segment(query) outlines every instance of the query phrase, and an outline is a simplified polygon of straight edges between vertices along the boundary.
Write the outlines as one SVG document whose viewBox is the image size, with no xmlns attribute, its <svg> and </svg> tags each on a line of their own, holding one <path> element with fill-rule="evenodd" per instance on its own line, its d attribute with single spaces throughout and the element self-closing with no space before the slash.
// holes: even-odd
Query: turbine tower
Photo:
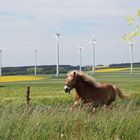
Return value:
<svg viewBox="0 0 140 140">
<path fill-rule="evenodd" d="M 57 45 L 56 43 L 57 46 L 56 57 L 56 75 L 58 78 L 59 74 L 59 38 L 60 34 L 58 33 L 55 34 L 56 41 Z"/>
<path fill-rule="evenodd" d="M 89 43 L 92 44 L 92 73 L 95 74 L 95 49 L 96 45 L 96 41 L 93 37 L 93 39 L 91 39 Z"/>
<path fill-rule="evenodd" d="M 35 70 L 35 75 L 37 75 L 37 50 L 35 50 L 35 65 L 34 72 Z"/>
<path fill-rule="evenodd" d="M 129 41 L 127 41 L 130 46 L 130 74 L 133 74 L 133 49 L 134 43 L 133 43 Z"/>
<path fill-rule="evenodd" d="M 80 72 L 81 71 L 82 59 L 82 47 L 79 47 L 79 54 L 80 52 L 79 59 L 80 64 L 79 67 Z"/>
</svg>

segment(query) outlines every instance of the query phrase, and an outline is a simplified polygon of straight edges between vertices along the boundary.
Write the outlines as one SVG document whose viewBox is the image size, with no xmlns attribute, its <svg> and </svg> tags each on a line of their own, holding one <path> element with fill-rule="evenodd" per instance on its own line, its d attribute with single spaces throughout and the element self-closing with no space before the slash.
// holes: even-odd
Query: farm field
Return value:
<svg viewBox="0 0 140 140">
<path fill-rule="evenodd" d="M 16 82 L 12 81 L 8 82 L 0 82 L 0 140 L 62 140 L 127 140 L 140 140 L 140 74 L 137 72 L 132 75 L 128 75 L 128 70 L 124 71 L 115 72 L 117 71 L 105 73 L 101 72 L 97 73 L 95 76 L 98 82 L 103 82 L 111 83 L 120 87 L 125 94 L 128 94 L 132 97 L 129 99 L 121 99 L 117 98 L 110 108 L 103 108 L 105 107 L 98 108 L 94 114 L 91 113 L 91 108 L 86 106 L 80 107 L 81 106 L 75 107 L 73 111 L 69 111 L 73 103 L 74 90 L 69 94 L 64 93 L 63 88 L 65 80 L 65 75 L 61 76 L 61 78 L 57 78 L 45 76 L 39 76 L 43 79 L 28 81 L 20 81 Z M 25 108 L 25 94 L 27 85 L 31 87 L 31 99 L 28 113 Z"/>
</svg>

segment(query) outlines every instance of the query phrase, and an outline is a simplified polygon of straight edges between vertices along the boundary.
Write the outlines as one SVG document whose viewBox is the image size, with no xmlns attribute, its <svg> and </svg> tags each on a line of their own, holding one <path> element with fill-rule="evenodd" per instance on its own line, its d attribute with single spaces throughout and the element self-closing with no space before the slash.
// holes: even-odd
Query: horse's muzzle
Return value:
<svg viewBox="0 0 140 140">
<path fill-rule="evenodd" d="M 65 93 L 70 93 L 71 88 L 69 86 L 65 85 L 64 88 Z"/>
</svg>

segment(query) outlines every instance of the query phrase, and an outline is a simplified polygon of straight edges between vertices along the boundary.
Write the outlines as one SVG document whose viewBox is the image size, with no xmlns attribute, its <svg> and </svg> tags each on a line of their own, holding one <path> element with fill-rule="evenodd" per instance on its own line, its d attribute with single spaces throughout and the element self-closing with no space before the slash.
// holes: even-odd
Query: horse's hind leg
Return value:
<svg viewBox="0 0 140 140">
<path fill-rule="evenodd" d="M 110 98 L 107 102 L 106 105 L 109 106 L 114 100 L 115 102 L 116 96 L 116 92 L 112 86 L 110 93 Z"/>
<path fill-rule="evenodd" d="M 92 114 L 94 114 L 96 112 L 96 108 L 100 106 L 101 106 L 101 101 L 99 100 L 95 101 L 93 101 L 92 106 L 93 106 L 92 110 Z"/>
</svg>

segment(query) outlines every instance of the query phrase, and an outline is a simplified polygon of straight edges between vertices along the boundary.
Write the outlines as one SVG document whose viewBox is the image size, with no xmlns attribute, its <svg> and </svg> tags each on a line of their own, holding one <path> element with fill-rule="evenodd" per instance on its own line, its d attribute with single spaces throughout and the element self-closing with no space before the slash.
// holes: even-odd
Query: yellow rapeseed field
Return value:
<svg viewBox="0 0 140 140">
<path fill-rule="evenodd" d="M 45 79 L 41 77 L 31 76 L 1 76 L 0 78 L 0 82 L 12 82 L 25 81 L 29 81 L 40 80 Z"/>
<path fill-rule="evenodd" d="M 105 69 L 101 69 L 95 71 L 97 72 L 113 72 L 120 71 L 129 70 L 129 68 L 109 68 Z"/>
</svg>

